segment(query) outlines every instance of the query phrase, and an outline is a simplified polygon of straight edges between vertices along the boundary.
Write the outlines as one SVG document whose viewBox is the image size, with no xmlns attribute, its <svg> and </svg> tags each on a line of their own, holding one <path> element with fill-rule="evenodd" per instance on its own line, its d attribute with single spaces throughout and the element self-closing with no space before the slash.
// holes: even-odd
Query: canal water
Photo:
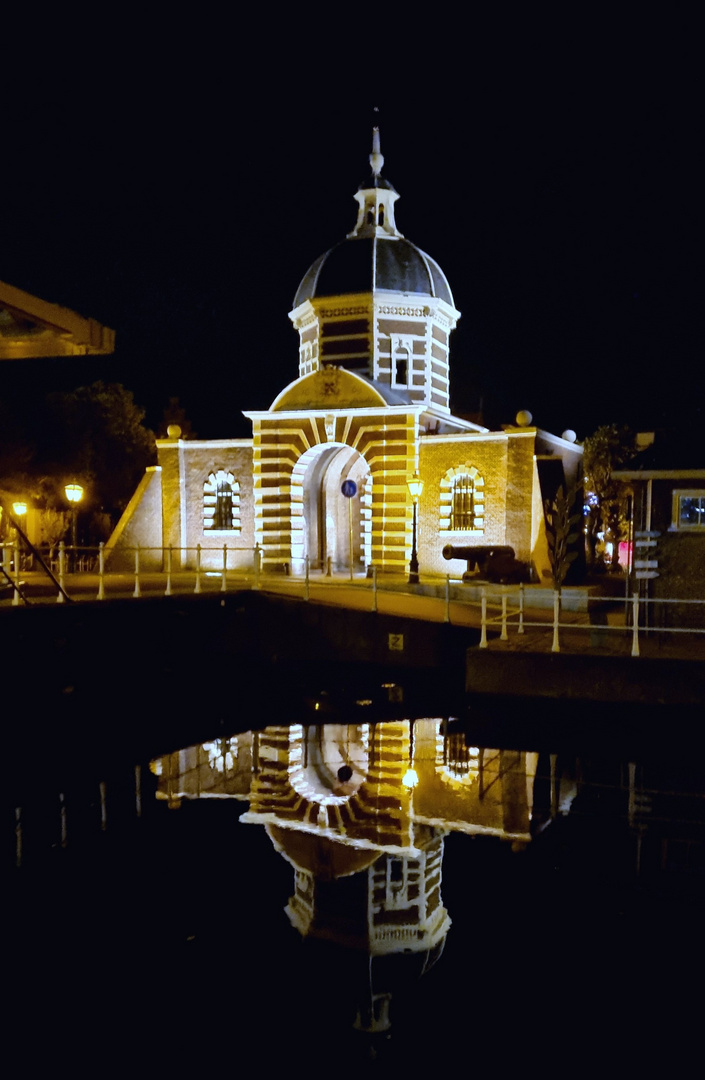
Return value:
<svg viewBox="0 0 705 1080">
<path fill-rule="evenodd" d="M 665 738 L 661 753 L 645 755 L 475 745 L 467 723 L 448 717 L 383 723 L 270 725 L 185 747 L 115 776 L 106 784 L 39 796 L 15 820 L 7 928 L 13 1052 L 24 1074 L 49 1064 L 70 1075 L 210 1071 L 225 1075 L 259 1072 L 364 1074 L 372 1070 L 589 1070 L 600 1074 L 654 1063 L 660 1054 L 677 1070 L 696 1049 L 700 1024 L 705 820 L 705 783 L 699 764 Z"/>
</svg>

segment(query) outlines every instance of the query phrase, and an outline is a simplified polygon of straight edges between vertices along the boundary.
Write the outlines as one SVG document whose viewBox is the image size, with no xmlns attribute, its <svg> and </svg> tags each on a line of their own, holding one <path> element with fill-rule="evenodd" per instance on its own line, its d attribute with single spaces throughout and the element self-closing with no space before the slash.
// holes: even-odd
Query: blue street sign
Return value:
<svg viewBox="0 0 705 1080">
<path fill-rule="evenodd" d="M 351 480 L 345 480 L 341 486 L 341 491 L 344 497 L 350 498 L 356 495 L 357 491 L 357 486 L 355 482 Z"/>
</svg>

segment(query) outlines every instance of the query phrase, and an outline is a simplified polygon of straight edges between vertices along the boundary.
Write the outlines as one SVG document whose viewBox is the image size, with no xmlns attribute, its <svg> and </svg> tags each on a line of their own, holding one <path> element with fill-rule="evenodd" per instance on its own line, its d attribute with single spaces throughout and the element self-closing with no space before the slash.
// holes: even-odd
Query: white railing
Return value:
<svg viewBox="0 0 705 1080">
<path fill-rule="evenodd" d="M 312 586 L 342 586 L 343 572 L 338 579 L 322 568 L 312 575 L 308 558 L 304 559 L 304 574 L 298 577 L 287 572 L 268 573 L 259 548 L 224 545 L 216 547 L 160 548 L 137 546 L 110 553 L 102 543 L 99 547 L 74 547 L 60 543 L 52 551 L 40 553 L 50 573 L 42 579 L 40 562 L 16 543 L 0 544 L 1 583 L 13 607 L 32 600 L 41 582 L 51 590 L 48 599 L 62 604 L 68 599 L 98 599 L 150 596 L 265 588 L 288 591 L 309 602 Z M 603 641 L 613 633 L 631 639 L 631 656 L 639 656 L 644 634 L 705 635 L 705 599 L 648 598 L 635 594 L 620 599 L 583 594 L 582 610 L 576 612 L 563 598 L 573 596 L 575 590 L 557 591 L 520 586 L 495 586 L 461 582 L 449 576 L 430 578 L 411 588 L 401 576 L 379 585 L 376 567 L 350 582 L 345 571 L 345 589 L 365 590 L 369 596 L 369 611 L 379 611 L 379 598 L 402 594 L 431 596 L 442 602 L 442 620 L 450 624 L 452 607 L 456 622 L 480 627 L 479 648 L 488 648 L 490 637 L 509 643 L 511 634 L 521 637 L 528 631 L 551 634 L 551 652 L 561 652 L 561 640 L 568 632 L 585 631 Z M 606 613 L 604 619 L 599 618 L 602 604 Z"/>
<path fill-rule="evenodd" d="M 700 599 L 643 597 L 637 592 L 621 599 L 615 597 L 589 596 L 589 607 L 576 618 L 570 619 L 563 618 L 562 595 L 560 590 L 553 590 L 552 619 L 527 618 L 526 591 L 522 585 L 511 588 L 483 587 L 481 593 L 481 629 L 480 648 L 488 648 L 488 627 L 500 627 L 499 641 L 509 642 L 509 628 L 515 626 L 517 635 L 523 635 L 527 628 L 552 633 L 551 652 L 561 652 L 561 632 L 586 630 L 593 635 L 612 634 L 628 634 L 631 638 L 631 656 L 640 656 L 640 641 L 645 633 L 705 635 L 705 600 Z M 683 616 L 683 610 L 693 612 L 693 618 L 684 620 L 688 625 L 672 626 L 657 617 L 670 609 Z M 593 620 L 601 605 L 619 614 L 614 622 Z M 510 599 L 515 601 L 515 606 L 509 607 Z M 703 650 L 705 659 L 705 640 Z"/>
</svg>

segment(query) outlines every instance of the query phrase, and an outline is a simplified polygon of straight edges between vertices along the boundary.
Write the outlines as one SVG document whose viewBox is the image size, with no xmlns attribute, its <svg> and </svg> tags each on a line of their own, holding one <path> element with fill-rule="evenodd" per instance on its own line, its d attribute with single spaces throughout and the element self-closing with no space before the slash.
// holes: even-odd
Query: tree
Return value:
<svg viewBox="0 0 705 1080">
<path fill-rule="evenodd" d="M 52 394 L 47 398 L 44 428 L 39 434 L 41 441 L 35 466 L 42 474 L 52 478 L 58 497 L 56 502 L 61 503 L 60 490 L 66 481 L 75 479 L 87 487 L 90 499 L 94 506 L 115 516 L 124 509 L 147 465 L 154 463 L 156 456 L 153 433 L 144 425 L 145 411 L 135 403 L 133 394 L 120 384 L 107 384 L 100 381 L 71 392 Z"/>
<path fill-rule="evenodd" d="M 627 427 L 612 424 L 599 427 L 594 434 L 585 439 L 584 448 L 585 497 L 588 510 L 586 525 L 587 553 L 589 566 L 604 568 L 604 561 L 597 558 L 598 533 L 612 544 L 614 553 L 611 566 L 615 570 L 618 566 L 618 544 L 626 534 L 626 508 L 624 504 L 624 496 L 612 479 L 612 471 L 630 460 L 636 452 L 635 434 Z"/>
</svg>

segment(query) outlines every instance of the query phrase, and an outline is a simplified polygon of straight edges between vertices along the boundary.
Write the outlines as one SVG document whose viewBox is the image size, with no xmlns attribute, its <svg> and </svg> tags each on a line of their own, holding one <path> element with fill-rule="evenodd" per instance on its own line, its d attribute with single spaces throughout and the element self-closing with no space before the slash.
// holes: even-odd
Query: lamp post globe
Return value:
<svg viewBox="0 0 705 1080">
<path fill-rule="evenodd" d="M 71 541 L 73 552 L 74 568 L 77 560 L 77 513 L 78 505 L 83 497 L 84 491 L 83 487 L 75 482 L 65 485 L 64 492 L 67 500 L 71 506 Z"/>
</svg>

